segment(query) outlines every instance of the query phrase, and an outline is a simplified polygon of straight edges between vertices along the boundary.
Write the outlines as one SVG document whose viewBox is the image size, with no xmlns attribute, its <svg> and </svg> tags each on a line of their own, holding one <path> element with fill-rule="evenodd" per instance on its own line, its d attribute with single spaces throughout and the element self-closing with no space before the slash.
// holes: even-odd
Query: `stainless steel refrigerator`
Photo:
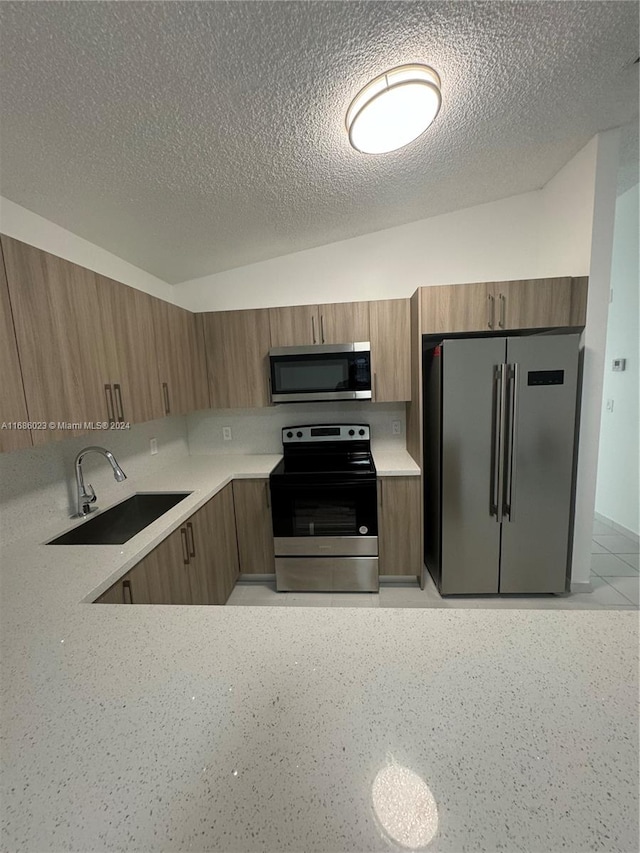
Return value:
<svg viewBox="0 0 640 853">
<path fill-rule="evenodd" d="M 571 536 L 579 351 L 577 334 L 542 334 L 530 336 L 434 340 L 423 338 L 425 564 L 442 594 L 521 593 L 559 593 L 566 589 Z"/>
</svg>

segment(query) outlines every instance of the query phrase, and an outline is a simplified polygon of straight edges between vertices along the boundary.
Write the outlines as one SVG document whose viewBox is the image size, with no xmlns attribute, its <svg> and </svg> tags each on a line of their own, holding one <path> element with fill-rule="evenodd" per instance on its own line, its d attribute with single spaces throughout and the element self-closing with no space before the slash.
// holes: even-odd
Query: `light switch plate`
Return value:
<svg viewBox="0 0 640 853">
<path fill-rule="evenodd" d="M 609 412 L 613 412 L 614 408 L 614 400 L 612 399 L 607 399 L 606 404 L 606 410 Z"/>
<path fill-rule="evenodd" d="M 620 372 L 625 371 L 626 367 L 626 358 L 615 358 L 612 363 L 612 370 L 615 372 Z"/>
<path fill-rule="evenodd" d="M 401 421 L 397 420 L 393 420 L 395 421 L 392 421 L 392 434 L 395 435 L 401 435 Z"/>
<path fill-rule="evenodd" d="M 151 438 L 150 441 L 150 451 L 151 455 L 156 455 L 158 452 L 158 446 L 157 439 L 155 438 Z"/>
<path fill-rule="evenodd" d="M 227 426 L 226 426 L 222 428 L 223 436 L 223 440 L 228 441 L 232 440 L 232 434 L 231 427 Z"/>
</svg>

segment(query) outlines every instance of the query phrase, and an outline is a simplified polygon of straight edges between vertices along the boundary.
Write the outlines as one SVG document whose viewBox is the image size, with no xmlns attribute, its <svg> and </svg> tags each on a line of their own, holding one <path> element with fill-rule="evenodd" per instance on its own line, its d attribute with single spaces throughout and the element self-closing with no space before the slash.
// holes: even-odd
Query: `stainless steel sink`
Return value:
<svg viewBox="0 0 640 853">
<path fill-rule="evenodd" d="M 51 545 L 70 545 L 123 544 L 192 493 L 190 492 L 176 492 L 174 493 L 137 493 L 114 507 L 98 514 L 71 530 L 47 543 Z"/>
</svg>

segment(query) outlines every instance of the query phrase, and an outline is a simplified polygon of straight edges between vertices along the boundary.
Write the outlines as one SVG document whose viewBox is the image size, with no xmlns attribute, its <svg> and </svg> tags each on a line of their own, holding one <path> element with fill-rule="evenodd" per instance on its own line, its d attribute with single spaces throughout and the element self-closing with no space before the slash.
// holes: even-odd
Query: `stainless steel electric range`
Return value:
<svg viewBox="0 0 640 853">
<path fill-rule="evenodd" d="M 378 591 L 378 540 L 376 472 L 371 451 L 369 426 L 364 424 L 324 424 L 285 427 L 282 432 L 284 458 L 270 475 L 277 591 L 307 590 L 320 591 Z"/>
</svg>

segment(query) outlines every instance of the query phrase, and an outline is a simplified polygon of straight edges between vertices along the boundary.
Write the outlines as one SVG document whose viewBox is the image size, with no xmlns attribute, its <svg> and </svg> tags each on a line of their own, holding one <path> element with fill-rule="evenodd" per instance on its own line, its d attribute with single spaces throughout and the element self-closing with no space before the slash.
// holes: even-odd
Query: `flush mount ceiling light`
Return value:
<svg viewBox="0 0 640 853">
<path fill-rule="evenodd" d="M 405 146 L 423 133 L 431 124 L 439 111 L 441 103 L 440 76 L 430 67 L 419 64 L 407 64 L 390 70 L 378 76 L 363 88 L 353 100 L 346 114 L 346 125 L 351 145 L 361 152 L 374 154 L 390 152 Z"/>
</svg>

